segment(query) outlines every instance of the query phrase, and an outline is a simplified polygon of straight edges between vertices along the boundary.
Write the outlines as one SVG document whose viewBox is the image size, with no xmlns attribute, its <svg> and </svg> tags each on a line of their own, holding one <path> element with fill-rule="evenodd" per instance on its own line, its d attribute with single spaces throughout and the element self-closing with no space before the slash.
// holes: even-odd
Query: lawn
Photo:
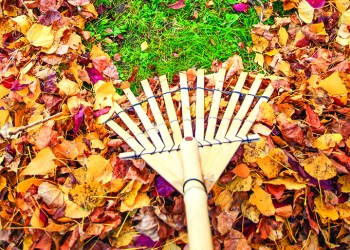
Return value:
<svg viewBox="0 0 350 250">
<path fill-rule="evenodd" d="M 122 80 L 127 80 L 136 66 L 139 70 L 135 82 L 156 75 L 166 74 L 170 78 L 182 70 L 192 67 L 210 69 L 213 60 L 223 61 L 236 53 L 240 54 L 247 70 L 257 69 L 257 65 L 253 61 L 254 55 L 247 52 L 247 46 L 251 46 L 250 28 L 260 20 L 253 7 L 246 13 L 237 13 L 232 8 L 232 4 L 223 0 L 214 1 L 213 6 L 206 6 L 206 1 L 187 1 L 184 8 L 175 10 L 168 7 L 172 1 L 163 1 L 157 0 L 145 1 L 141 0 L 125 1 L 116 0 L 112 1 L 104 0 L 97 0 L 95 5 L 109 7 L 98 19 L 91 22 L 87 25 L 87 30 L 91 31 L 92 39 L 90 43 L 100 42 L 107 53 L 112 57 L 117 54 L 120 60 L 115 62 Z M 147 49 L 141 51 L 141 45 L 145 41 L 148 45 Z"/>
</svg>

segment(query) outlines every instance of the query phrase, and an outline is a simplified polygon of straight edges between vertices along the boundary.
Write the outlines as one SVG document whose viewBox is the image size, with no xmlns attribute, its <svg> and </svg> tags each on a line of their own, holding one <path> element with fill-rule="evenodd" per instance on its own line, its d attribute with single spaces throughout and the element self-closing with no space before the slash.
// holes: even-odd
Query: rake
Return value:
<svg viewBox="0 0 350 250">
<path fill-rule="evenodd" d="M 174 187 L 178 191 L 184 195 L 188 233 L 190 249 L 213 249 L 211 231 L 208 212 L 207 195 L 226 167 L 232 157 L 242 142 L 251 142 L 260 139 L 257 134 L 247 134 L 257 117 L 260 104 L 267 101 L 273 92 L 273 87 L 269 85 L 257 95 L 264 76 L 261 74 L 253 75 L 243 72 L 234 80 L 226 78 L 226 67 L 220 69 L 218 73 L 208 76 L 204 76 L 204 70 L 197 70 L 196 75 L 195 86 L 189 86 L 186 72 L 180 72 L 180 87 L 170 87 L 165 76 L 160 76 L 158 84 L 152 88 L 147 80 L 140 81 L 146 97 L 140 102 L 128 87 L 123 90 L 130 103 L 130 107 L 123 109 L 117 102 L 113 103 L 110 112 L 103 118 L 106 124 L 128 144 L 133 151 L 118 154 L 121 159 L 140 157 Z M 206 87 L 205 80 L 211 77 L 211 82 L 215 82 L 215 87 Z M 245 84 L 248 78 L 252 82 L 249 89 Z M 177 98 L 180 94 L 182 99 L 178 101 L 172 100 Z M 165 113 L 160 110 L 165 108 Z"/>
</svg>

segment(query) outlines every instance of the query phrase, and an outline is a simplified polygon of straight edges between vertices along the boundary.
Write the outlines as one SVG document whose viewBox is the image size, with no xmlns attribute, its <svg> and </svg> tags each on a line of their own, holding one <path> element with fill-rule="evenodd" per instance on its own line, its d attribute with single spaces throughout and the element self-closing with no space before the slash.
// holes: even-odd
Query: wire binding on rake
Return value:
<svg viewBox="0 0 350 250">
<path fill-rule="evenodd" d="M 154 98 L 156 99 L 162 97 L 167 94 L 173 94 L 181 91 L 182 90 L 186 90 L 191 91 L 195 90 L 200 89 L 208 91 L 213 92 L 217 91 L 227 95 L 230 96 L 233 94 L 238 94 L 240 97 L 251 96 L 258 99 L 265 99 L 267 100 L 271 97 L 262 95 L 247 94 L 237 91 L 230 91 L 214 89 L 209 88 L 193 87 L 189 87 L 183 88 L 185 87 L 180 87 L 180 88 L 157 95 L 155 95 L 148 97 L 143 100 L 128 107 L 120 111 L 113 116 L 106 120 L 104 123 L 106 123 L 109 121 L 116 119 L 119 115 L 120 113 L 125 112 L 131 111 L 136 106 L 144 104 L 142 103 L 146 103 L 150 100 L 148 99 Z"/>
</svg>

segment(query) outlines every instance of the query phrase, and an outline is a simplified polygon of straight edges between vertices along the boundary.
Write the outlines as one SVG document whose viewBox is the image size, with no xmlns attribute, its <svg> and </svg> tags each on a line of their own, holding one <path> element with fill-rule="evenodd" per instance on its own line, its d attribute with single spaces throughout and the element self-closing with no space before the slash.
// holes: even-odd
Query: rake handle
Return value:
<svg viewBox="0 0 350 250">
<path fill-rule="evenodd" d="M 185 137 L 181 144 L 181 151 L 184 174 L 184 199 L 186 211 L 187 226 L 190 250 L 212 250 L 213 248 L 212 238 L 210 225 L 208 211 L 208 199 L 205 187 L 203 183 L 201 166 L 200 161 L 198 145 L 197 141 L 192 137 Z"/>
</svg>

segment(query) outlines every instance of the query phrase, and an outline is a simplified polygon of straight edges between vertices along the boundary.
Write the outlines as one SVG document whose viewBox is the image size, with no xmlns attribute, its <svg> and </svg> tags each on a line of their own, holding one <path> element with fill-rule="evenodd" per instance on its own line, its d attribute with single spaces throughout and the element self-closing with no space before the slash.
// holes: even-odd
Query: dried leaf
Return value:
<svg viewBox="0 0 350 250">
<path fill-rule="evenodd" d="M 339 218 L 339 214 L 336 209 L 334 206 L 334 208 L 330 208 L 326 206 L 322 200 L 322 198 L 323 197 L 319 196 L 314 199 L 315 208 L 315 212 L 317 212 L 321 217 L 327 219 L 325 218 L 329 218 L 332 220 L 336 220 Z"/>
<path fill-rule="evenodd" d="M 54 34 L 51 26 L 45 26 L 40 24 L 34 23 L 27 32 L 27 38 L 30 43 L 34 46 L 35 46 L 46 48 L 50 48 L 54 41 Z"/>
<path fill-rule="evenodd" d="M 343 104 L 346 104 L 347 102 L 347 94 L 348 92 L 345 85 L 344 84 L 337 71 L 335 71 L 335 72 L 325 79 L 320 82 L 319 86 L 325 89 L 331 96 L 338 97 Z"/>
<path fill-rule="evenodd" d="M 238 165 L 231 171 L 239 177 L 243 179 L 248 177 L 250 173 L 250 170 L 246 164 L 242 163 Z"/>
<path fill-rule="evenodd" d="M 250 191 L 252 187 L 252 177 L 250 176 L 246 177 L 248 178 L 243 179 L 237 176 L 236 177 L 236 178 L 226 186 L 227 189 L 233 192 L 237 192 Z"/>
<path fill-rule="evenodd" d="M 47 147 L 39 151 L 35 158 L 29 163 L 21 173 L 21 175 L 40 175 L 53 174 L 55 170 L 56 166 L 55 162 L 53 161 L 57 158 L 55 156 L 52 152 L 50 148 Z"/>
<path fill-rule="evenodd" d="M 238 4 L 233 4 L 232 7 L 235 11 L 240 12 L 242 12 L 247 13 L 250 7 L 250 5 L 246 3 L 236 3 Z"/>
<path fill-rule="evenodd" d="M 341 184 L 341 192 L 348 193 L 350 193 L 350 175 L 342 175 L 344 176 L 340 176 L 338 180 L 338 183 Z"/>
<path fill-rule="evenodd" d="M 273 205 L 271 195 L 264 191 L 261 187 L 257 186 L 254 186 L 253 189 L 253 194 L 250 196 L 249 201 L 251 204 L 255 205 L 262 214 L 266 216 L 271 216 L 275 214 L 275 208 Z"/>
<path fill-rule="evenodd" d="M 298 9 L 300 19 L 306 23 L 311 23 L 313 19 L 314 13 L 314 9 L 306 0 L 302 0 L 299 2 Z"/>
<path fill-rule="evenodd" d="M 287 44 L 288 38 L 288 34 L 285 28 L 284 27 L 280 27 L 279 32 L 278 30 L 279 42 L 281 46 L 286 46 Z"/>
<path fill-rule="evenodd" d="M 184 2 L 186 1 L 184 0 L 178 0 L 178 1 L 172 4 L 168 5 L 169 8 L 173 9 L 177 10 L 175 9 L 180 9 L 186 6 Z"/>
<path fill-rule="evenodd" d="M 305 160 L 300 163 L 304 168 L 307 173 L 318 180 L 327 180 L 332 178 L 336 176 L 337 175 L 336 168 L 326 155 L 322 154 L 320 155 L 314 156 L 309 158 Z"/>
<path fill-rule="evenodd" d="M 274 179 L 264 182 L 265 183 L 275 185 L 283 185 L 285 186 L 287 190 L 298 190 L 306 188 L 306 183 L 302 183 L 290 177 L 280 177 L 275 179 Z"/>
<path fill-rule="evenodd" d="M 341 134 L 326 134 L 319 137 L 315 140 L 314 141 L 314 147 L 315 147 L 321 150 L 325 150 L 336 146 L 343 138 Z"/>
<path fill-rule="evenodd" d="M 112 167 L 110 161 L 106 159 L 99 155 L 92 155 L 88 158 L 87 165 L 86 180 L 87 182 L 94 181 L 104 184 L 112 180 Z"/>
<path fill-rule="evenodd" d="M 258 158 L 257 163 L 267 177 L 269 180 L 278 176 L 280 171 L 283 167 L 283 166 L 287 161 L 287 157 L 282 149 L 278 148 L 274 148 L 274 149 L 270 151 L 268 155 L 263 158 Z"/>
<path fill-rule="evenodd" d="M 64 205 L 64 196 L 62 191 L 54 185 L 47 182 L 44 182 L 40 184 L 38 188 L 38 195 L 42 197 L 43 201 L 49 206 L 56 207 L 60 207 Z"/>
</svg>

